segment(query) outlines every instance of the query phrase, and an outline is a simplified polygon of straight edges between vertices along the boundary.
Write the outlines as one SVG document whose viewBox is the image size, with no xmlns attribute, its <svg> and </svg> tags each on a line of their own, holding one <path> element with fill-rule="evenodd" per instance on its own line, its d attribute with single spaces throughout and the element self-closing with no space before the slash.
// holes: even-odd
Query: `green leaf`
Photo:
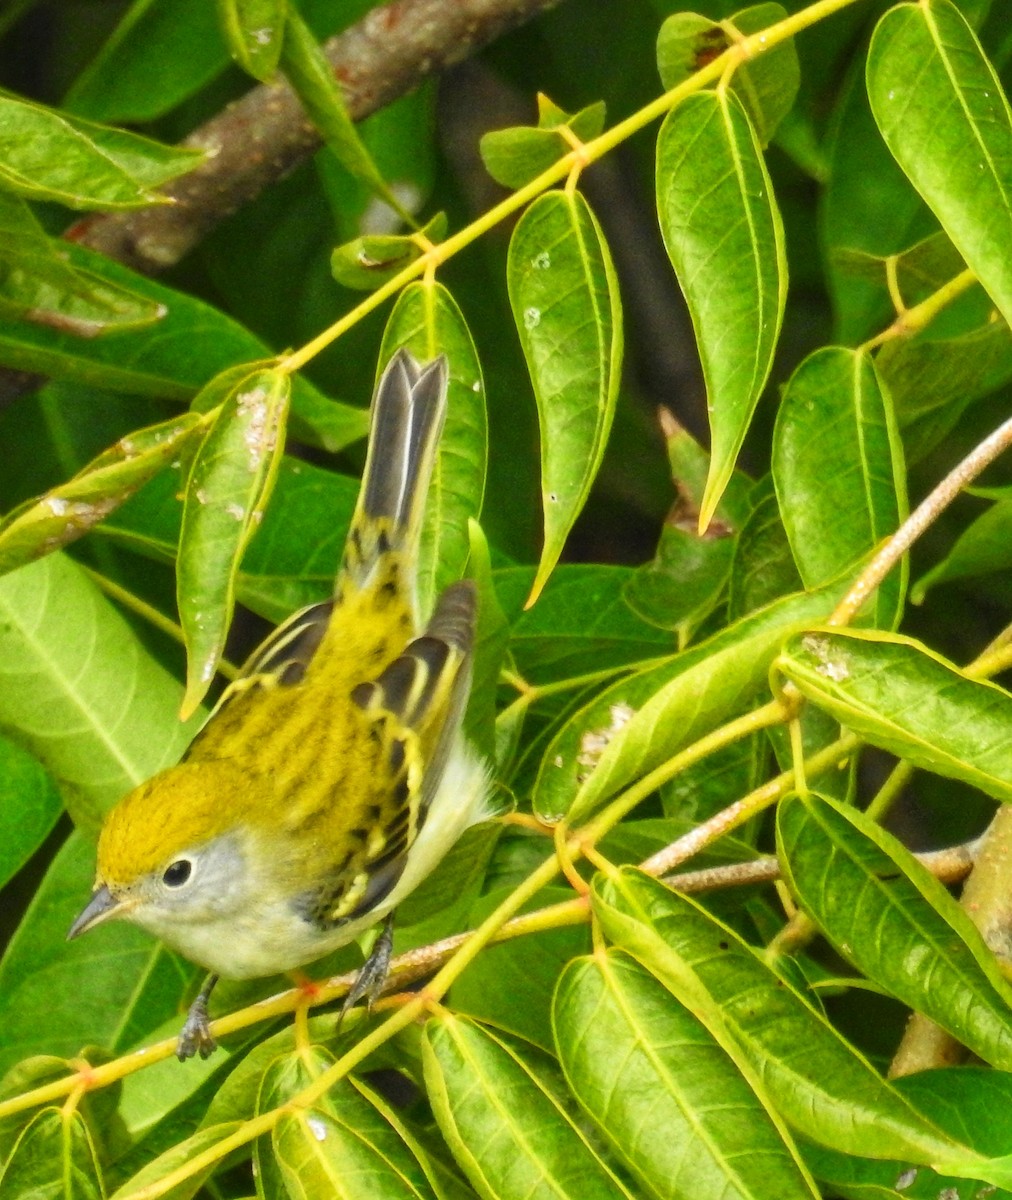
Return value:
<svg viewBox="0 0 1012 1200">
<path fill-rule="evenodd" d="M 311 1106 L 290 1106 L 273 1126 L 270 1136 L 259 1139 L 256 1156 L 261 1169 L 280 1176 L 286 1194 L 296 1200 L 324 1200 L 328 1197 L 369 1200 L 423 1200 L 433 1195 L 422 1169 L 395 1128 L 377 1110 L 350 1080 L 342 1080 Z M 308 1050 L 278 1056 L 265 1073 L 259 1094 L 258 1107 L 261 1112 L 283 1106 L 336 1060 L 327 1051 L 315 1045 Z"/>
<path fill-rule="evenodd" d="M 76 1200 L 104 1200 L 104 1191 L 96 1147 L 83 1116 L 74 1110 L 66 1112 L 58 1108 L 46 1108 L 37 1114 L 19 1138 L 0 1178 L 0 1193 L 13 1198 L 62 1196 Z"/>
<path fill-rule="evenodd" d="M 635 665 L 646 659 L 652 659 L 671 651 L 670 636 L 643 622 L 624 601 L 624 593 L 633 572 L 626 568 L 600 564 L 563 564 L 558 567 L 538 603 L 531 610 L 523 610 L 523 601 L 529 593 L 533 572 L 527 568 L 505 568 L 493 572 L 497 593 L 511 624 L 510 651 L 520 671 L 533 682 L 554 682 L 560 679 Z"/>
<path fill-rule="evenodd" d="M 699 532 L 698 517 L 709 466 L 709 456 L 669 413 L 661 419 L 677 497 L 663 525 L 656 558 L 635 571 L 624 591 L 624 598 L 643 619 L 659 627 L 682 632 L 683 639 L 714 608 L 725 589 L 737 535 L 748 514 L 747 492 L 748 484 L 744 477 L 736 474 L 718 505 L 715 517 L 703 534 Z"/>
<path fill-rule="evenodd" d="M 445 214 L 439 213 L 415 234 L 399 235 L 382 235 L 372 234 L 358 237 L 336 249 L 331 256 L 331 271 L 336 281 L 343 286 L 355 289 L 372 290 L 389 281 L 422 255 L 424 248 L 423 238 L 436 243 L 445 236 L 447 225 Z"/>
<path fill-rule="evenodd" d="M 58 549 L 82 536 L 191 445 L 202 430 L 202 420 L 196 413 L 184 413 L 180 417 L 140 430 L 124 438 L 89 464 L 69 481 L 54 488 L 38 499 L 29 501 L 0 520 L 0 572 L 5 573 Z"/>
<path fill-rule="evenodd" d="M 165 146 L 141 136 L 90 122 L 7 94 L 0 94 L 0 178 L 5 188 L 29 199 L 53 201 L 76 209 L 115 210 L 137 208 L 167 200 L 152 189 L 195 168 L 204 158 L 203 151 Z"/>
<path fill-rule="evenodd" d="M 77 821 L 96 829 L 100 814 L 125 792 L 178 759 L 195 729 L 174 720 L 172 714 L 178 706 L 179 684 L 143 650 L 131 628 L 73 561 L 56 553 L 0 579 L 0 729 L 28 749 L 51 771 Z"/>
<path fill-rule="evenodd" d="M 614 683 L 572 716 L 555 736 L 544 754 L 533 796 L 534 810 L 547 821 L 582 819 L 622 787 L 644 775 L 723 722 L 745 711 L 756 694 L 765 688 L 769 667 L 785 638 L 833 608 L 833 594 L 791 595 L 745 618 L 691 649 Z"/>
<path fill-rule="evenodd" d="M 778 668 L 810 699 L 873 744 L 943 776 L 960 779 L 1003 801 L 1012 801 L 1012 748 L 1008 736 L 1012 714 L 1012 696 L 994 684 L 972 679 L 914 640 L 884 633 L 828 630 L 793 638 L 776 662 Z"/>
<path fill-rule="evenodd" d="M 706 384 L 712 441 L 710 473 L 700 515 L 700 528 L 705 528 L 732 473 L 738 453 L 770 371 L 780 329 L 786 295 L 786 264 L 782 224 L 755 132 L 738 99 L 731 93 L 700 92 L 689 96 L 672 110 L 661 127 L 657 144 L 657 204 L 663 239 L 691 313 Z"/>
<path fill-rule="evenodd" d="M 975 1148 L 980 1154 L 1001 1157 L 1012 1143 L 1012 1131 L 1009 1127 L 1012 1076 L 1002 1072 L 971 1066 L 950 1066 L 943 1070 L 929 1070 L 896 1079 L 893 1086 L 951 1137 Z M 958 1197 L 968 1200 L 1008 1200 L 1012 1193 L 1005 1188 L 997 1191 L 992 1187 L 969 1188 L 964 1179 L 921 1168 L 914 1171 L 901 1161 L 871 1161 L 812 1146 L 806 1147 L 805 1156 L 814 1174 L 827 1185 L 830 1194 L 862 1200 L 946 1200 Z"/>
<path fill-rule="evenodd" d="M 966 264 L 946 234 L 939 230 L 897 253 L 885 254 L 869 252 L 855 247 L 835 247 L 832 252 L 832 263 L 847 274 L 875 284 L 881 300 L 895 307 L 910 308 L 926 299 L 961 275 L 966 270 Z M 953 313 L 957 313 L 972 326 L 987 318 L 994 308 L 982 288 L 975 284 L 958 296 L 943 312 L 936 315 L 932 324 L 939 321 L 951 332 L 955 331 Z"/>
<path fill-rule="evenodd" d="M 938 881 L 894 838 L 859 811 L 820 796 L 794 797 L 782 801 L 778 814 L 778 855 L 787 881 L 808 912 L 844 957 L 906 1004 L 923 1013 L 988 1062 L 1007 1071 L 1012 1063 L 1012 991 L 1002 978 L 993 955 L 966 914 Z"/>
<path fill-rule="evenodd" d="M 6 738 L 0 737 L 0 887 L 7 883 L 41 845 L 56 823 L 63 806 L 58 790 L 37 759 Z"/>
<path fill-rule="evenodd" d="M 801 590 L 802 584 L 784 527 L 771 475 L 757 482 L 749 498 L 753 507 L 738 537 L 731 569 L 728 607 L 729 617 L 734 620 L 787 594 Z"/>
<path fill-rule="evenodd" d="M 792 109 L 800 86 L 801 71 L 794 39 L 789 39 L 743 63 L 732 78 L 731 86 L 749 114 L 762 145 L 767 146 L 783 120 Z M 778 3 L 767 2 L 754 5 L 734 14 L 729 21 L 741 35 L 755 34 L 788 18 L 787 8 Z"/>
<path fill-rule="evenodd" d="M 1012 496 L 993 505 L 965 528 L 946 557 L 918 580 L 911 593 L 911 599 L 916 604 L 922 603 L 929 589 L 941 583 L 988 574 L 1012 567 Z"/>
<path fill-rule="evenodd" d="M 192 1158 L 216 1145 L 243 1127 L 240 1121 L 231 1121 L 202 1128 L 190 1136 L 179 1141 L 168 1150 L 154 1158 L 115 1191 L 110 1200 L 125 1200 L 143 1187 L 154 1185 L 175 1170 L 188 1164 Z M 219 1164 L 215 1163 L 192 1175 L 184 1181 L 161 1195 L 169 1200 L 189 1200 L 196 1195 Z"/>
<path fill-rule="evenodd" d="M 599 136 L 604 127 L 606 110 L 603 102 L 593 103 L 573 115 L 565 113 L 544 96 L 539 94 L 539 123 L 537 127 L 520 126 L 488 132 L 481 136 L 479 151 L 486 169 L 495 181 L 509 188 L 520 188 L 535 179 L 573 149 L 572 143 L 560 131 L 565 127 L 578 141 L 587 142 Z"/>
<path fill-rule="evenodd" d="M 625 954 L 613 951 L 573 961 L 563 974 L 555 997 L 554 1018 L 558 1050 L 571 1090 L 650 1194 L 675 1200 L 723 1200 L 727 1197 L 813 1197 L 818 1195 L 792 1147 L 732 1061 L 695 1016 L 672 999 L 671 994 Z"/>
<path fill-rule="evenodd" d="M 440 1129 L 475 1190 L 486 1200 L 591 1200 L 632 1196 L 595 1152 L 583 1133 L 523 1059 L 503 1041 L 474 1022 L 444 1012 L 426 1022 L 422 1044 L 426 1088 Z"/>
<path fill-rule="evenodd" d="M 231 56 L 243 70 L 262 82 L 269 83 L 277 70 L 282 50 L 287 9 L 286 0 L 218 0 L 219 19 Z"/>
<path fill-rule="evenodd" d="M 418 1160 L 438 1200 L 474 1200 L 475 1194 L 468 1186 L 454 1163 L 446 1145 L 430 1125 L 422 1127 L 405 1113 L 403 1105 L 392 1102 L 353 1076 L 350 1082 L 384 1117 L 398 1132 Z"/>
<path fill-rule="evenodd" d="M 698 518 L 687 514 L 683 517 L 676 506 L 664 524 L 655 558 L 637 569 L 630 579 L 623 596 L 632 609 L 645 620 L 659 628 L 688 633 L 716 608 L 728 579 L 735 546 L 735 531 L 718 520 L 712 522 L 703 535 L 698 532 Z"/>
<path fill-rule="evenodd" d="M 285 75 L 328 148 L 352 175 L 367 185 L 407 222 L 411 224 L 411 218 L 391 191 L 357 132 L 347 109 L 342 92 L 332 68 L 309 27 L 294 6 L 288 6 L 281 58 L 281 65 Z"/>
<path fill-rule="evenodd" d="M 550 1053 L 554 1052 L 551 1019 L 552 997 L 562 971 L 570 959 L 589 950 L 588 930 L 583 924 L 542 930 L 538 933 L 534 953 L 524 944 L 526 939 L 512 940 L 488 947 L 468 967 L 454 984 L 449 995 L 454 1010 L 516 1035 Z M 513 890 L 508 884 L 486 892 L 469 910 L 467 926 L 473 928 L 482 922 Z M 561 887 L 547 887 L 522 911 L 531 911 L 571 899 L 572 893 Z"/>
<path fill-rule="evenodd" d="M 277 623 L 298 609 L 331 596 L 359 488 L 359 480 L 284 457 L 263 523 L 243 559 L 236 584 L 239 602 Z"/>
<path fill-rule="evenodd" d="M 21 322 L 0 320 L 0 360 L 8 367 L 142 396 L 155 396 L 187 402 L 215 375 L 229 366 L 266 358 L 269 348 L 235 320 L 203 302 L 145 278 L 101 255 L 69 242 L 61 251 L 73 267 L 86 270 L 97 278 L 152 299 L 166 310 L 155 338 L 142 331 L 86 340 L 66 333 Z M 293 381 L 291 435 L 335 452 L 365 436 L 368 428 L 368 411 L 329 399 L 302 378 Z"/>
<path fill-rule="evenodd" d="M 867 66 L 867 86 L 875 119 L 889 149 L 1007 321 L 1012 323 L 1012 265 L 1003 249 L 1012 239 L 1012 116 L 998 77 L 963 15 L 947 0 L 926 0 L 921 4 L 899 4 L 881 18 L 872 37 Z"/>
<path fill-rule="evenodd" d="M 675 828 L 668 827 L 663 844 L 671 843 L 678 830 L 686 830 L 714 815 L 758 786 L 766 777 L 767 756 L 765 739 L 760 733 L 723 747 L 684 770 L 661 786 L 660 797 L 665 815 L 676 822 Z M 725 851 L 731 855 L 731 840 L 729 836 L 722 839 L 718 853 Z M 642 861 L 648 854 L 642 854 L 635 861 Z M 627 820 L 618 829 L 630 827 Z"/>
<path fill-rule="evenodd" d="M 787 17 L 787 10 L 778 3 L 762 3 L 740 11 L 719 24 L 695 13 L 676 13 L 666 19 L 658 35 L 657 62 L 663 86 L 669 91 L 734 44 L 733 34 L 748 35 L 762 31 Z M 745 107 L 764 146 L 769 142 L 777 127 L 793 106 L 800 82 L 800 69 L 793 41 L 786 41 L 742 64 L 731 78 L 730 86 Z"/>
<path fill-rule="evenodd" d="M 906 490 L 901 447 L 889 400 L 880 385 L 871 361 L 864 353 L 826 346 L 807 357 L 792 375 L 781 400 L 773 438 L 772 469 L 780 510 L 794 557 L 806 588 L 815 588 L 834 578 L 874 550 L 881 540 L 895 531 L 906 514 Z M 892 574 L 876 596 L 876 625 L 893 626 L 901 610 L 906 568 Z"/>
<path fill-rule="evenodd" d="M 487 540 L 478 522 L 471 519 L 468 523 L 470 550 L 468 573 L 476 582 L 478 593 L 478 613 L 470 692 L 465 720 L 465 729 L 471 742 L 491 762 L 495 762 L 495 735 L 496 701 L 500 675 L 509 645 L 509 625 L 496 594 Z"/>
<path fill-rule="evenodd" d="M 449 292 L 437 282 L 418 282 L 402 291 L 386 325 L 380 353 L 381 368 L 403 346 L 421 361 L 429 361 L 444 353 L 448 362 L 447 413 L 426 501 L 417 566 L 417 594 L 420 614 L 430 614 L 443 589 L 463 575 L 470 551 L 468 520 L 477 518 L 482 508 L 488 453 L 488 433 L 484 382 L 477 351 L 463 315 Z"/>
<path fill-rule="evenodd" d="M 538 597 L 557 562 L 570 529 L 582 509 L 603 457 L 617 401 L 622 359 L 622 323 L 618 289 L 610 253 L 596 218 L 580 193 L 555 191 L 542 195 L 524 211 L 511 236 L 507 266 L 510 301 L 535 394 L 539 416 L 545 536 L 540 562 L 528 605 Z"/>
<path fill-rule="evenodd" d="M 869 280 L 841 267 L 841 254 L 860 249 L 881 258 L 904 251 L 920 239 L 938 231 L 935 220 L 890 153 L 872 116 L 865 79 L 863 58 L 856 56 L 839 92 L 832 115 L 828 170 L 820 210 L 821 240 L 828 252 L 828 278 L 833 304 L 835 340 L 845 345 L 857 344 L 887 326 L 895 316 L 894 306 L 881 286 L 881 275 Z"/>
<path fill-rule="evenodd" d="M 144 328 L 164 316 L 164 309 L 157 303 L 121 287 L 107 284 L 90 273 L 72 268 L 60 254 L 55 243 L 48 238 L 26 202 L 17 196 L 0 192 L 0 315 L 30 321 L 82 337 L 91 337 L 108 332 Z"/>
<path fill-rule="evenodd" d="M 276 478 L 282 453 L 290 387 L 289 375 L 270 369 L 252 373 L 234 385 L 196 454 L 186 482 L 177 570 L 177 590 L 179 613 L 187 649 L 187 686 L 180 712 L 189 717 L 205 695 L 222 654 L 234 606 L 236 577 L 244 551 L 259 525 Z"/>
<path fill-rule="evenodd" d="M 624 867 L 611 881 L 596 880 L 592 903 L 607 936 L 631 953 L 721 1040 L 728 1038 L 759 1078 L 777 1110 L 804 1135 L 849 1153 L 878 1158 L 897 1157 L 923 1163 L 973 1154 L 968 1148 L 949 1139 L 894 1090 L 823 1016 L 731 929 L 693 901 L 636 870 Z"/>
<path fill-rule="evenodd" d="M 199 971 L 173 954 L 129 922 L 111 922 L 85 939 L 66 942 L 66 932 L 91 895 L 95 874 L 94 842 L 74 832 L 49 866 L 0 963 L 0 1022 L 5 1033 L 0 1044 L 0 1073 L 28 1055 L 59 1053 L 68 1059 L 80 1054 L 82 1046 L 104 1045 L 114 1052 L 131 1050 L 166 1022 L 171 1022 L 171 1033 L 177 1033 Z M 175 1079 L 187 1087 L 204 1075 L 180 1074 Z M 150 1071 L 141 1074 L 147 1083 Z"/>
<path fill-rule="evenodd" d="M 468 916 L 483 887 L 490 862 L 503 827 L 495 817 L 489 817 L 467 828 L 433 870 L 397 909 L 397 950 L 407 949 L 433 941 L 437 937 L 471 927 Z"/>
<path fill-rule="evenodd" d="M 728 48 L 731 40 L 725 27 L 712 19 L 694 12 L 676 12 L 665 19 L 659 30 L 656 49 L 658 73 L 665 90 L 670 90 L 684 82 Z"/>
<path fill-rule="evenodd" d="M 285 456 L 281 462 L 275 488 L 259 532 L 246 551 L 236 581 L 236 599 L 266 619 L 278 624 L 296 610 L 330 596 L 359 487 L 359 481 Z M 138 494 L 96 528 L 99 534 L 144 555 L 166 563 L 174 563 L 181 521 L 180 473 L 167 470 L 146 485 Z"/>
<path fill-rule="evenodd" d="M 901 425 L 908 464 L 919 461 L 957 427 L 967 407 L 975 401 L 1007 385 L 1012 379 L 1012 332 L 1003 320 L 990 321 L 969 333 L 949 338 L 933 338 L 930 331 L 910 339 L 894 339 L 882 347 L 876 357 L 876 368 L 892 397 L 897 419 Z"/>
<path fill-rule="evenodd" d="M 90 63 L 73 82 L 64 103 L 75 112 L 97 119 L 128 124 L 149 122 L 170 112 L 225 70 L 229 60 L 215 6 L 206 0 L 174 0 L 168 6 L 155 0 L 133 0 L 123 10 L 118 23 Z M 319 35 L 324 37 L 359 20 L 373 6 L 374 0 L 346 0 L 338 7 L 326 0 L 305 0 L 299 6 Z"/>
<path fill-rule="evenodd" d="M 94 58 L 76 78 L 67 93 L 65 103 L 70 110 L 96 120 L 126 123 L 144 123 L 164 114 L 220 72 L 227 65 L 227 55 L 220 34 L 216 8 L 206 0 L 174 0 L 171 10 L 152 0 L 133 0 Z"/>
</svg>

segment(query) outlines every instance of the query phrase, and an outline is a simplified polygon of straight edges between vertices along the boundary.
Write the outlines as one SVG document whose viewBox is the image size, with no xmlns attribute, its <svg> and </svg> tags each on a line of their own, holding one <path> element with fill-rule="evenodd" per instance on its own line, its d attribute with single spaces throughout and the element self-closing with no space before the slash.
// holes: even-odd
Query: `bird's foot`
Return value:
<svg viewBox="0 0 1012 1200">
<path fill-rule="evenodd" d="M 393 913 L 387 918 L 381 933 L 377 938 L 368 957 L 359 972 L 342 1005 L 341 1019 L 362 999 L 366 999 L 366 1007 L 369 1011 L 382 992 L 389 972 L 389 966 L 392 955 L 393 935 Z"/>
<path fill-rule="evenodd" d="M 217 976 L 211 976 L 191 1005 L 177 1042 L 176 1055 L 182 1063 L 198 1054 L 204 1060 L 216 1049 L 217 1043 L 211 1032 L 208 1011 L 208 1002 L 211 991 L 217 981 Z"/>
</svg>

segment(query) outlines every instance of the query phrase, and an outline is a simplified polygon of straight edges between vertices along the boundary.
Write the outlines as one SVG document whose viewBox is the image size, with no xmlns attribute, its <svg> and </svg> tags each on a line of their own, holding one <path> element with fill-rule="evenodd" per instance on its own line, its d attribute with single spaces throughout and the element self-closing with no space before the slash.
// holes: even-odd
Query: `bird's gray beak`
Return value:
<svg viewBox="0 0 1012 1200">
<path fill-rule="evenodd" d="M 125 906 L 124 902 L 114 897 L 106 885 L 101 885 L 94 892 L 89 902 L 73 923 L 67 935 L 67 940 L 72 940 L 106 920 L 121 914 Z"/>
</svg>

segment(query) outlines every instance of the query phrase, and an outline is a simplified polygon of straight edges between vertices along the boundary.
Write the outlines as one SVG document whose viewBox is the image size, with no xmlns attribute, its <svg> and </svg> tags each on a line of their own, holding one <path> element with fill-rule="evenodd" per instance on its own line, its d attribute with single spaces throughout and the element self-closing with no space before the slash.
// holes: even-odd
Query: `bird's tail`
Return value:
<svg viewBox="0 0 1012 1200">
<path fill-rule="evenodd" d="M 378 383 L 372 403 L 368 447 L 363 479 L 345 550 L 342 573 L 360 587 L 368 585 L 378 564 L 393 550 L 402 558 L 402 569 L 412 579 L 423 511 L 446 409 L 447 364 L 444 356 L 422 365 L 403 348 L 393 356 Z"/>
</svg>

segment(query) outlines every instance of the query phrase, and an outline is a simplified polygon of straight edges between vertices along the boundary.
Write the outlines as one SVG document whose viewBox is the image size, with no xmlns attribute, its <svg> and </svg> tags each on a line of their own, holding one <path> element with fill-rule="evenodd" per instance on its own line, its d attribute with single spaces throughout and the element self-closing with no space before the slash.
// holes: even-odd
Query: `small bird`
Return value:
<svg viewBox="0 0 1012 1200">
<path fill-rule="evenodd" d="M 212 973 L 191 1007 L 176 1050 L 181 1060 L 214 1051 L 206 1004 L 217 977 L 245 979 L 294 970 L 344 945 L 386 917 L 388 921 L 347 1002 L 377 994 L 390 958 L 392 911 L 435 867 L 466 828 L 487 815 L 488 767 L 465 740 L 461 725 L 469 691 L 477 596 L 469 580 L 445 588 L 424 631 L 419 626 L 415 582 L 421 519 L 446 408 L 447 366 L 443 356 L 423 366 L 403 349 L 392 358 L 375 391 L 364 476 L 332 598 L 294 614 L 254 652 L 179 762 L 129 793 L 108 813 L 99 839 L 95 891 L 68 934 L 71 939 L 112 918 L 131 920 Z"/>
</svg>

